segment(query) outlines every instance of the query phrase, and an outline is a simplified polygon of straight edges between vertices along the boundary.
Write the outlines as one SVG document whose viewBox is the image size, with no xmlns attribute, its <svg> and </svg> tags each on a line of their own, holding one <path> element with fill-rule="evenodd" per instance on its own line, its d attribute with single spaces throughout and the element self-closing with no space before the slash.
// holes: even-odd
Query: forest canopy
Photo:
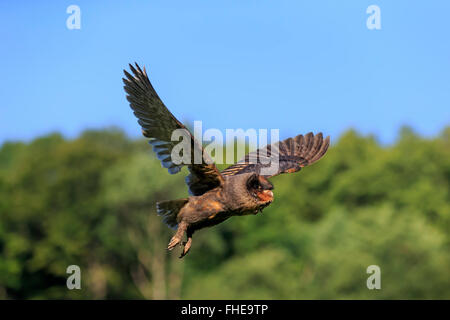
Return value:
<svg viewBox="0 0 450 320">
<path fill-rule="evenodd" d="M 171 176 L 159 163 L 145 139 L 132 140 L 118 129 L 90 130 L 71 140 L 56 133 L 37 138 L 30 142 L 6 142 L 0 148 L 0 299 L 179 299 L 432 299 L 450 299 L 450 127 L 445 128 L 436 138 L 423 138 L 405 126 L 393 145 L 382 145 L 372 136 L 364 136 L 351 129 L 332 141 L 332 146 L 321 161 L 294 174 L 273 177 L 275 200 L 262 214 L 233 218 L 216 227 L 197 232 L 192 250 L 185 259 L 178 259 L 179 252 L 167 252 L 165 248 L 173 231 L 164 226 L 155 211 L 155 201 L 188 196 L 184 180 L 186 171 Z M 81 290 L 68 290 L 66 267 L 77 264 L 81 269 Z M 366 268 L 375 264 L 381 268 L 381 290 L 368 290 Z"/>
</svg>

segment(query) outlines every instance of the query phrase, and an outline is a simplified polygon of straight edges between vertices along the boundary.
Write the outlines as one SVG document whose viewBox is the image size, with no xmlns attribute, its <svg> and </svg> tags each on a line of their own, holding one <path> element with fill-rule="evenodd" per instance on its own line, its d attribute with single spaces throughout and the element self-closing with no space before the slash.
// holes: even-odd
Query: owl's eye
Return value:
<svg viewBox="0 0 450 320">
<path fill-rule="evenodd" d="M 252 179 L 248 182 L 248 187 L 251 189 L 257 190 L 255 189 L 261 189 L 262 187 L 257 179 Z"/>
</svg>

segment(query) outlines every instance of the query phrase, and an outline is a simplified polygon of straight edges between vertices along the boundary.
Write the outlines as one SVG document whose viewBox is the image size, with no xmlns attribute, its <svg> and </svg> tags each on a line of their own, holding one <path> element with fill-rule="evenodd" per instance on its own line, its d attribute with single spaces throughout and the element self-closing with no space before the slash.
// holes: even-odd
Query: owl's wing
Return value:
<svg viewBox="0 0 450 320">
<path fill-rule="evenodd" d="M 220 186 L 223 182 L 223 178 L 211 159 L 185 126 L 175 118 L 163 103 L 159 97 L 151 84 L 144 68 L 143 71 L 136 63 L 136 68 L 129 64 L 132 75 L 124 69 L 126 78 L 123 78 L 124 88 L 127 94 L 127 99 L 142 129 L 143 136 L 147 137 L 163 167 L 167 168 L 170 174 L 174 174 L 180 171 L 182 166 L 186 165 L 190 173 L 186 178 L 186 182 L 192 195 L 200 195 L 211 189 Z M 176 129 L 181 129 L 180 133 L 190 142 L 190 160 L 188 164 L 182 163 L 173 160 L 171 156 L 173 148 L 181 142 L 171 140 L 172 134 Z M 197 154 L 198 161 L 196 161 L 194 154 Z"/>
<path fill-rule="evenodd" d="M 330 141 L 330 137 L 323 139 L 322 133 L 314 134 L 310 132 L 304 136 L 300 135 L 264 147 L 248 154 L 241 160 L 222 171 L 222 175 L 227 176 L 253 172 L 269 177 L 284 173 L 290 173 L 299 171 L 300 169 L 317 161 L 325 154 L 329 146 Z M 267 170 L 272 166 L 275 170 Z"/>
</svg>

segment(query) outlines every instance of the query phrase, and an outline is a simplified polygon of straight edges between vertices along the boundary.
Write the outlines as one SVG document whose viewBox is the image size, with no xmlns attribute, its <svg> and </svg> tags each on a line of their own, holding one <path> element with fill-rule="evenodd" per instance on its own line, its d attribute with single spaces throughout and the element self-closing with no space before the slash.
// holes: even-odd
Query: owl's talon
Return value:
<svg viewBox="0 0 450 320">
<path fill-rule="evenodd" d="M 175 236 L 174 236 L 169 243 L 167 249 L 170 250 L 171 250 L 181 242 L 181 239 Z"/>
<path fill-rule="evenodd" d="M 188 241 L 182 243 L 184 247 L 183 251 L 180 256 L 179 258 L 183 258 L 189 251 L 192 244 L 192 237 L 188 237 Z"/>
</svg>

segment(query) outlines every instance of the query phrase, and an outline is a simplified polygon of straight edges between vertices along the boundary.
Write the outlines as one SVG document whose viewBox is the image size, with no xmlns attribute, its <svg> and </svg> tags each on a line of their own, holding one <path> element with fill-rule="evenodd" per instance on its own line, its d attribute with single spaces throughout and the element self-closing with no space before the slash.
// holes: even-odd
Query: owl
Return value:
<svg viewBox="0 0 450 320">
<path fill-rule="evenodd" d="M 256 215 L 274 201 L 273 185 L 268 179 L 273 176 L 284 173 L 293 173 L 316 162 L 324 156 L 330 144 L 330 137 L 323 138 L 322 133 L 315 134 L 311 132 L 271 144 L 250 153 L 236 163 L 220 172 L 209 156 L 203 149 L 201 145 L 181 122 L 177 120 L 160 99 L 149 80 L 145 68 L 141 69 L 136 63 L 135 67 L 130 64 L 131 73 L 125 70 L 123 81 L 127 99 L 144 136 L 148 138 L 155 154 L 170 174 L 177 174 L 185 165 L 190 173 L 186 178 L 186 182 L 190 196 L 186 198 L 157 202 L 156 206 L 157 212 L 168 226 L 176 230 L 166 249 L 171 250 L 178 245 L 182 246 L 181 259 L 188 253 L 192 245 L 193 234 L 200 229 L 217 225 L 233 216 Z M 173 131 L 178 129 L 184 132 L 190 144 L 191 160 L 198 151 L 201 156 L 200 161 L 183 162 L 175 161 L 171 157 L 173 149 L 179 142 L 171 139 Z M 277 162 L 274 170 L 265 170 L 272 166 L 275 158 Z M 185 233 L 187 239 L 183 242 Z"/>
</svg>

